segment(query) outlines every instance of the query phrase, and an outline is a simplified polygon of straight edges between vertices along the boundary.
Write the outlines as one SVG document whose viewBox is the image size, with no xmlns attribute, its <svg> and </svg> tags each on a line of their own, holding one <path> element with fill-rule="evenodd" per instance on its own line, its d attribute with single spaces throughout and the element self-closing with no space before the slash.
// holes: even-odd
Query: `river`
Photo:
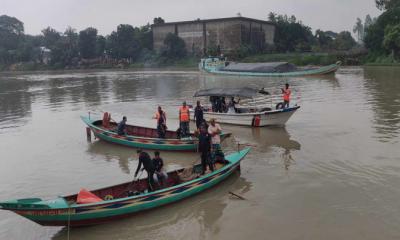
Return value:
<svg viewBox="0 0 400 240">
<path fill-rule="evenodd" d="M 223 147 L 227 152 L 235 151 L 238 142 L 254 147 L 242 164 L 241 173 L 233 176 L 214 188 L 184 201 L 108 224 L 84 228 L 72 228 L 69 239 L 278 239 L 282 240 L 303 239 L 361 239 L 400 239 L 400 68 L 381 67 L 351 68 L 344 67 L 333 76 L 302 78 L 241 78 L 202 75 L 195 71 L 82 71 L 19 73 L 0 73 L 0 200 L 31 197 L 49 198 L 76 192 L 81 188 L 92 189 L 131 180 L 137 163 L 134 150 L 97 141 L 87 142 L 84 124 L 78 116 L 109 111 L 117 121 L 126 114 L 129 123 L 154 126 L 156 121 L 151 118 L 159 104 L 166 109 L 169 129 L 177 128 L 177 108 L 184 99 L 193 104 L 193 93 L 200 88 L 252 86 L 278 90 L 288 81 L 301 107 L 292 117 L 284 128 L 262 128 L 256 129 L 223 125 L 223 129 L 232 132 L 234 136 L 224 142 Z M 67 239 L 67 229 L 58 227 L 42 227 L 11 212 L 0 211 L 0 239 Z M 200 157 L 194 153 L 179 153 L 161 152 L 168 168 L 187 166 Z M 242 200 L 231 196 L 229 190 L 247 198 Z"/>
</svg>

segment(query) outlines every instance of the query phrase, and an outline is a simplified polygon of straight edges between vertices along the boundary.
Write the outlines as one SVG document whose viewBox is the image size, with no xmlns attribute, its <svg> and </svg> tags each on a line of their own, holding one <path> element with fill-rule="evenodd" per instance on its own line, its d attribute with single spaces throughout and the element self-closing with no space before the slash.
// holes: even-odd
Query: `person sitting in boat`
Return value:
<svg viewBox="0 0 400 240">
<path fill-rule="evenodd" d="M 167 173 L 166 172 L 163 167 L 164 165 L 163 160 L 160 156 L 160 154 L 157 150 L 154 154 L 153 163 L 155 170 L 155 174 L 153 175 L 154 181 L 158 183 L 159 184 L 161 183 L 162 186 L 165 186 L 167 182 L 166 181 L 168 177 Z"/>
<path fill-rule="evenodd" d="M 291 91 L 289 88 L 289 84 L 287 83 L 286 82 L 284 90 L 283 88 L 281 89 L 283 94 L 283 100 L 284 100 L 283 104 L 283 108 L 288 108 L 289 106 Z"/>
<path fill-rule="evenodd" d="M 200 129 L 200 125 L 204 122 L 204 118 L 203 113 L 204 112 L 199 100 L 198 100 L 196 104 L 196 106 L 194 110 L 194 117 L 196 124 L 196 126 L 198 130 Z"/>
<path fill-rule="evenodd" d="M 153 162 L 148 153 L 143 151 L 140 149 L 138 150 L 137 151 L 138 157 L 139 159 L 137 168 L 135 172 L 134 179 L 134 181 L 136 181 L 139 170 L 143 171 L 143 169 L 141 169 L 143 163 L 143 167 L 145 171 L 146 169 L 147 174 L 147 178 L 148 190 L 150 192 L 154 190 L 154 180 L 153 176 L 155 172 L 155 168 Z"/>
<path fill-rule="evenodd" d="M 127 134 L 126 127 L 127 117 L 125 116 L 124 115 L 122 121 L 118 124 L 117 129 L 117 131 L 118 135 L 122 136 Z"/>
<path fill-rule="evenodd" d="M 162 110 L 161 106 L 158 106 L 158 108 L 157 112 L 156 112 L 154 117 L 157 121 L 157 127 L 158 137 L 161 138 L 165 138 L 166 130 L 167 130 L 166 121 L 166 115 L 165 111 Z"/>
<path fill-rule="evenodd" d="M 204 125 L 201 125 L 199 134 L 198 139 L 199 139 L 198 150 L 201 154 L 202 176 L 203 175 L 204 175 L 207 169 L 207 164 L 209 167 L 210 171 L 214 171 L 214 168 L 210 158 L 211 144 L 211 133 L 210 135 L 207 129 Z"/>
<path fill-rule="evenodd" d="M 234 97 L 231 97 L 231 98 L 228 104 L 228 108 L 227 113 L 231 113 L 229 114 L 236 113 L 237 111 L 236 107 L 235 105 L 240 101 L 236 102 L 234 99 Z"/>
</svg>

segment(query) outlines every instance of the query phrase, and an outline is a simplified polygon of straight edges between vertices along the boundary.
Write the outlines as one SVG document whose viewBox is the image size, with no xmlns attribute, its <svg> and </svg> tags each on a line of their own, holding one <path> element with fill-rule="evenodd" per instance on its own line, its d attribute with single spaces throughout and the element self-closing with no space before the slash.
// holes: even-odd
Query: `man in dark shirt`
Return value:
<svg viewBox="0 0 400 240">
<path fill-rule="evenodd" d="M 153 191 L 154 187 L 154 181 L 153 176 L 155 172 L 155 168 L 153 162 L 148 153 L 145 152 L 141 150 L 137 150 L 137 152 L 139 160 L 137 168 L 134 176 L 136 180 L 138 173 L 142 166 L 143 163 L 143 167 L 145 171 L 146 170 L 148 176 L 147 178 L 148 188 L 148 192 Z"/>
<path fill-rule="evenodd" d="M 126 126 L 127 118 L 125 115 L 120 123 L 119 123 L 117 127 L 117 131 L 118 135 L 126 135 Z"/>
<path fill-rule="evenodd" d="M 203 175 L 204 175 L 208 164 L 210 171 L 214 171 L 213 165 L 209 158 L 210 154 L 211 146 L 211 136 L 208 132 L 206 128 L 204 126 L 200 126 L 200 132 L 198 138 L 199 139 L 198 150 L 201 154 L 202 174 Z"/>
<path fill-rule="evenodd" d="M 203 108 L 200 104 L 200 101 L 197 101 L 197 104 L 195 108 L 194 116 L 196 123 L 197 130 L 198 129 L 200 129 L 200 125 L 204 122 L 203 112 Z"/>
<path fill-rule="evenodd" d="M 154 154 L 155 156 L 153 159 L 153 164 L 155 168 L 155 172 L 154 179 L 157 183 L 161 183 L 162 186 L 165 186 L 168 176 L 164 169 L 163 168 L 164 165 L 163 160 L 160 156 L 160 154 L 157 150 Z"/>
</svg>

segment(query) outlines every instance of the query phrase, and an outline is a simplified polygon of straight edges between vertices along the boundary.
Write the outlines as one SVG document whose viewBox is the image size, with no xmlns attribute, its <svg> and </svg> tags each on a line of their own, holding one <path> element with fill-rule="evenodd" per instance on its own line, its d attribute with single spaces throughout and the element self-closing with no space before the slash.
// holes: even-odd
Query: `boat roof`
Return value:
<svg viewBox="0 0 400 240">
<path fill-rule="evenodd" d="M 248 87 L 245 87 L 241 88 L 216 88 L 204 89 L 197 91 L 194 95 L 194 97 L 210 96 L 227 97 L 237 97 L 252 98 L 256 96 L 256 95 L 261 92 L 257 89 L 252 88 Z"/>
</svg>

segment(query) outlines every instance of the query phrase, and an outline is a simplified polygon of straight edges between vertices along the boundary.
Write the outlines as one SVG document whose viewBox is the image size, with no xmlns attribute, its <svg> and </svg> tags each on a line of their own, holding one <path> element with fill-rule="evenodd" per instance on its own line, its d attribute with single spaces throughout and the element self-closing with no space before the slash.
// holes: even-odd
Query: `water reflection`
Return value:
<svg viewBox="0 0 400 240">
<path fill-rule="evenodd" d="M 129 147 L 121 146 L 115 144 L 111 144 L 100 140 L 96 140 L 88 144 L 87 152 L 98 157 L 100 156 L 99 160 L 102 159 L 109 162 L 118 161 L 119 167 L 123 173 L 129 174 L 135 170 L 137 165 L 137 156 L 136 151 L 137 149 Z M 159 151 L 162 158 L 163 158 L 166 170 L 169 170 L 179 168 L 183 166 L 187 166 L 199 162 L 200 157 L 198 153 L 182 152 L 171 152 Z M 154 151 L 150 150 L 145 150 L 151 155 L 149 156 L 154 156 Z"/>
<path fill-rule="evenodd" d="M 21 80 L 21 81 L 14 78 L 4 77 L 0 79 L 0 122 L 1 124 L 0 129 L 16 127 L 25 122 L 27 117 L 31 117 L 31 108 L 32 96 L 29 91 L 29 86 L 26 81 Z"/>
<path fill-rule="evenodd" d="M 400 73 L 400 68 L 392 67 L 365 67 L 364 72 L 365 83 L 364 85 L 369 95 L 369 105 L 371 103 L 374 114 L 374 123 L 373 125 L 376 131 L 378 139 L 383 142 L 387 142 L 397 138 L 400 134 L 400 83 L 399 79 Z"/>
<path fill-rule="evenodd" d="M 189 239 L 206 239 L 220 231 L 219 222 L 230 202 L 236 200 L 229 197 L 228 191 L 232 191 L 244 195 L 251 190 L 252 184 L 237 173 L 235 174 L 213 188 L 194 197 L 144 213 L 140 213 L 128 218 L 97 226 L 82 228 L 72 228 L 70 234 L 71 239 L 180 239 L 184 238 Z M 67 239 L 67 230 L 65 227 L 52 238 L 58 240 Z"/>
</svg>

